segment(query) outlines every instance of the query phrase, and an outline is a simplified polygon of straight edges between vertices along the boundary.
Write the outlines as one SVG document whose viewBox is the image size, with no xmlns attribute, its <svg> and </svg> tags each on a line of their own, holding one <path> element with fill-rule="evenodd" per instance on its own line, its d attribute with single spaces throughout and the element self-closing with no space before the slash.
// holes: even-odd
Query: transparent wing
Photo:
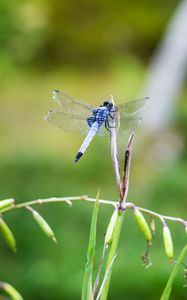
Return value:
<svg viewBox="0 0 187 300">
<path fill-rule="evenodd" d="M 94 108 L 92 106 L 85 103 L 77 100 L 61 91 L 55 90 L 53 92 L 53 99 L 59 106 L 61 111 L 66 113 L 83 116 L 87 117 L 91 115 Z"/>
<path fill-rule="evenodd" d="M 67 113 L 61 112 L 54 110 L 50 110 L 48 113 L 48 114 L 44 119 L 53 124 L 59 127 L 60 127 L 66 131 L 69 132 L 76 134 L 81 134 L 86 135 L 88 132 L 90 128 L 87 124 L 87 121 L 85 117 L 80 116 Z"/>
<path fill-rule="evenodd" d="M 137 129 L 135 128 L 141 123 L 142 119 L 143 118 L 137 117 L 130 117 L 126 116 L 128 117 L 120 118 L 120 127 L 119 124 L 119 120 L 116 125 L 116 126 L 118 134 L 119 135 L 123 135 L 127 134 L 128 135 L 132 133 L 133 129 Z"/>
<path fill-rule="evenodd" d="M 120 135 L 131 134 L 133 130 L 134 129 L 141 123 L 142 119 L 139 117 L 133 117 L 127 116 L 122 118 L 117 114 L 115 114 L 115 118 L 113 121 L 110 117 L 109 120 L 109 124 L 111 128 L 110 130 L 112 130 L 112 127 L 115 127 L 117 131 L 118 135 Z M 103 123 L 101 127 L 100 127 L 98 135 L 102 137 L 107 135 L 110 136 L 110 132 L 106 129 L 104 124 Z"/>
<path fill-rule="evenodd" d="M 146 98 L 142 98 L 134 100 L 118 106 L 118 112 L 120 113 L 120 117 L 122 118 L 128 116 L 139 117 L 144 109 L 151 101 L 152 100 L 148 97 L 144 97 Z"/>
</svg>

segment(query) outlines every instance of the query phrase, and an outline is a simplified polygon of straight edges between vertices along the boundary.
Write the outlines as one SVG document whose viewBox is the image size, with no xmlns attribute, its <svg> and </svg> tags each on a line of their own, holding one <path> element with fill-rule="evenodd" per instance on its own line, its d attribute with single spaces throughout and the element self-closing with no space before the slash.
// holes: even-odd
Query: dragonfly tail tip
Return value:
<svg viewBox="0 0 187 300">
<path fill-rule="evenodd" d="M 75 162 L 79 162 L 78 161 L 81 157 L 83 154 L 82 152 L 78 152 L 75 158 Z"/>
</svg>

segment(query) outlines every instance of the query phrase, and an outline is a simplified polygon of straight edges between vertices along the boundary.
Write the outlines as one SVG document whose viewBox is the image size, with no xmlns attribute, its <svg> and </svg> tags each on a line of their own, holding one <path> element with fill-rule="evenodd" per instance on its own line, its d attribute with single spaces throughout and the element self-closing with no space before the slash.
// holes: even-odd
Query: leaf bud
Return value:
<svg viewBox="0 0 187 300">
<path fill-rule="evenodd" d="M 34 219 L 35 219 L 39 226 L 41 228 L 45 235 L 52 239 L 55 243 L 56 241 L 57 243 L 54 232 L 53 231 L 49 225 L 43 217 L 35 210 L 30 207 L 27 207 L 27 209 L 31 211 L 32 214 Z"/>
<path fill-rule="evenodd" d="M 167 256 L 169 259 L 173 259 L 174 255 L 174 251 L 172 239 L 171 234 L 169 227 L 165 224 L 164 223 L 163 230 L 163 236 L 164 244 L 165 252 Z"/>
<path fill-rule="evenodd" d="M 14 236 L 12 232 L 8 226 L 2 218 L 0 218 L 0 230 L 7 244 L 11 249 L 12 250 L 15 252 L 16 252 L 16 241 Z"/>
<path fill-rule="evenodd" d="M 144 236 L 149 245 L 151 245 L 152 237 L 151 231 L 148 224 L 145 219 L 143 215 L 138 208 L 135 207 L 134 212 L 135 218 L 138 224 L 138 225 Z"/>
</svg>

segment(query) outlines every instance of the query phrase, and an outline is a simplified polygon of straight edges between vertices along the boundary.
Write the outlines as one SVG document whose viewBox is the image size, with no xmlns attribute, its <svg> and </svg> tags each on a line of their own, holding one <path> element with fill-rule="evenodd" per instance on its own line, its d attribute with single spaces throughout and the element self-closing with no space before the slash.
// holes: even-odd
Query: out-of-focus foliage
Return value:
<svg viewBox="0 0 187 300">
<path fill-rule="evenodd" d="M 17 0 L 13 2 L 9 0 L 1 2 L 0 35 L 1 51 L 11 60 L 17 63 L 34 63 L 36 67 L 39 65 L 48 66 L 60 63 L 87 66 L 92 65 L 96 66 L 107 65 L 116 57 L 121 57 L 125 52 L 137 55 L 142 58 L 146 59 L 151 53 L 158 41 L 178 1 L 174 0 L 156 1 L 123 1 L 119 0 L 115 1 L 106 1 L 92 0 L 88 2 L 84 0 L 72 0 L 68 1 L 48 0 L 44 1 L 40 0 L 25 1 Z"/>
</svg>

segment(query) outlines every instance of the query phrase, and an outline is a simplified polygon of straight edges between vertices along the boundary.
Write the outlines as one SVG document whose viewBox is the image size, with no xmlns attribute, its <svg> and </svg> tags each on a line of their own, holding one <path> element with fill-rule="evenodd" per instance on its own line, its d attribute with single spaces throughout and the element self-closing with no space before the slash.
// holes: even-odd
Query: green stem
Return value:
<svg viewBox="0 0 187 300">
<path fill-rule="evenodd" d="M 119 240 L 120 235 L 123 221 L 124 216 L 124 212 L 119 211 L 117 219 L 116 224 L 113 235 L 112 244 L 111 244 L 108 256 L 108 258 L 106 266 L 106 271 L 107 271 L 110 265 L 112 260 L 116 253 L 118 248 Z M 100 300 L 106 300 L 107 298 L 108 293 L 109 289 L 111 276 L 112 272 L 112 267 L 110 271 L 110 272 L 106 281 L 105 285 L 101 294 L 101 296 Z"/>
<path fill-rule="evenodd" d="M 77 202 L 81 201 L 88 202 L 96 202 L 95 198 L 90 198 L 87 196 L 82 195 L 84 196 L 64 197 L 56 197 L 33 200 L 28 202 L 25 202 L 11 206 L 9 206 L 5 208 L 0 210 L 0 214 L 3 214 L 17 209 L 24 208 L 28 206 L 39 205 L 50 203 L 64 202 L 68 204 L 70 207 L 72 204 L 72 202 Z M 148 209 L 147 209 L 137 206 L 138 209 L 146 214 L 154 216 L 158 218 L 181 223 L 186 227 L 187 227 L 187 220 L 177 217 L 168 216 L 157 213 Z M 109 205 L 115 207 L 118 205 L 118 202 L 116 201 L 107 200 L 99 199 L 98 202 L 103 205 Z M 126 202 L 125 209 L 129 208 L 134 210 L 135 204 L 130 202 Z"/>
</svg>

